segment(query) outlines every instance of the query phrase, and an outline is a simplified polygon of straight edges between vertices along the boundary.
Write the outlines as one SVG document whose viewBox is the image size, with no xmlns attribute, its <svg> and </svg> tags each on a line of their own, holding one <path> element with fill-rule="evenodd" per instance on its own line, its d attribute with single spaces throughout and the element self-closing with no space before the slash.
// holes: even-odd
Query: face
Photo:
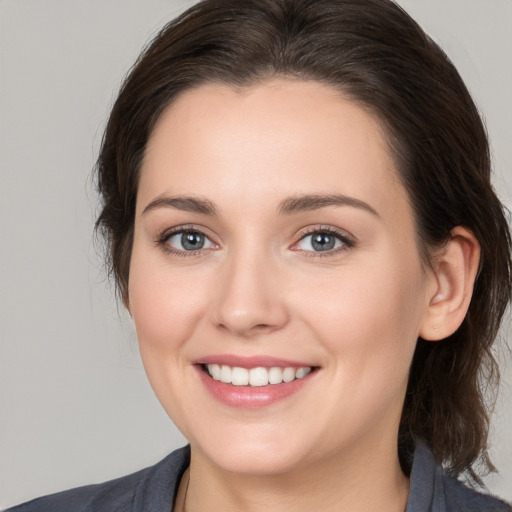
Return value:
<svg viewBox="0 0 512 512">
<path fill-rule="evenodd" d="M 186 92 L 165 111 L 151 135 L 141 170 L 129 282 L 129 307 L 135 323 L 143 362 L 152 386 L 166 411 L 191 443 L 193 455 L 226 470 L 244 473 L 273 474 L 391 446 L 396 453 L 396 437 L 412 356 L 428 300 L 428 273 L 423 269 L 415 239 L 413 214 L 379 125 L 371 115 L 333 89 L 319 83 L 281 80 L 258 85 L 240 93 L 221 85 L 208 85 Z"/>
</svg>

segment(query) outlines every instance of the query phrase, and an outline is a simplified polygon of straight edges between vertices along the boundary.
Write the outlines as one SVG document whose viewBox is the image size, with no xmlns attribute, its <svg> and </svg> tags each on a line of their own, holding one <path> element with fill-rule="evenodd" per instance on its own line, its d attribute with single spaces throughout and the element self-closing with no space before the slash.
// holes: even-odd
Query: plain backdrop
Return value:
<svg viewBox="0 0 512 512">
<path fill-rule="evenodd" d="M 122 79 L 143 46 L 159 28 L 193 2 L 173 0 L 0 0 L 0 451 L 0 509 L 45 493 L 116 477 L 149 465 L 185 442 L 161 408 L 148 385 L 139 358 L 134 332 L 128 316 L 117 306 L 94 244 L 93 225 L 97 207 L 91 174 L 107 114 Z M 486 120 L 492 144 L 495 169 L 495 184 L 505 204 L 512 205 L 512 0 L 403 0 L 399 1 L 441 45 L 459 68 Z M 512 501 L 512 370 L 510 362 L 503 372 L 503 389 L 493 421 L 492 451 L 499 474 L 486 479 L 490 490 Z M 498 354 L 503 364 L 510 357 L 502 346 Z"/>
</svg>

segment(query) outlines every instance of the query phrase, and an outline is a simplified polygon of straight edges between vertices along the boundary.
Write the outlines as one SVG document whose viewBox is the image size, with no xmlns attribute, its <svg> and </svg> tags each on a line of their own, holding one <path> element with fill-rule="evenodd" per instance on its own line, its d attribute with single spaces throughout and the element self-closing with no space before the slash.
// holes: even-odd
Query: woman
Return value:
<svg viewBox="0 0 512 512">
<path fill-rule="evenodd" d="M 388 1 L 206 0 L 164 28 L 132 69 L 113 107 L 98 162 L 98 186 L 105 205 L 97 223 L 107 239 L 111 266 L 120 294 L 135 322 L 143 363 L 157 398 L 191 444 L 153 467 L 115 481 L 36 500 L 15 510 L 408 510 L 511 510 L 505 502 L 474 492 L 453 478 L 464 473 L 478 484 L 477 462 L 492 470 L 486 444 L 488 421 L 483 387 L 492 382 L 496 370 L 490 349 L 510 296 L 510 238 L 502 208 L 490 185 L 488 144 L 479 115 L 461 79 L 444 54 L 399 7 Z M 485 369 L 487 382 L 478 380 Z"/>
</svg>

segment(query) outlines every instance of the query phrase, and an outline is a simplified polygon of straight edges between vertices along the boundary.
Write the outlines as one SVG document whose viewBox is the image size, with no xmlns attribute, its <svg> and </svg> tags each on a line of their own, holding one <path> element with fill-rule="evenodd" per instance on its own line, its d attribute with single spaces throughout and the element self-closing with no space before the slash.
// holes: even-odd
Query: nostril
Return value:
<svg viewBox="0 0 512 512">
<path fill-rule="evenodd" d="M 234 322 L 224 323 L 222 322 L 217 325 L 220 330 L 235 333 L 238 335 L 245 336 L 253 334 L 269 332 L 276 330 L 279 326 L 274 326 L 270 324 L 261 323 L 253 325 L 249 324 L 237 324 Z"/>
<path fill-rule="evenodd" d="M 266 330 L 273 329 L 271 325 L 267 324 L 258 324 L 253 327 L 254 330 Z"/>
</svg>

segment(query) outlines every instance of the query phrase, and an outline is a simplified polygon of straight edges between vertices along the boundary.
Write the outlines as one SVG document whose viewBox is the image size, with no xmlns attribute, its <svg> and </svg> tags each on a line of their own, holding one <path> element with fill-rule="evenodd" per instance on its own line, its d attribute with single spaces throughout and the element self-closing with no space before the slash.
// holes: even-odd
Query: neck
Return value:
<svg viewBox="0 0 512 512">
<path fill-rule="evenodd" d="M 177 502 L 177 511 L 198 512 L 213 510 L 259 512 L 274 510 L 281 512 L 308 512 L 312 510 L 361 512 L 369 510 L 378 510 L 382 512 L 403 512 L 406 507 L 409 484 L 407 477 L 401 471 L 396 448 L 387 450 L 376 447 L 363 455 L 348 450 L 304 467 L 295 468 L 284 474 L 276 475 L 242 475 L 226 471 L 211 463 L 203 454 L 192 451 L 190 473 L 184 475 Z"/>
</svg>

